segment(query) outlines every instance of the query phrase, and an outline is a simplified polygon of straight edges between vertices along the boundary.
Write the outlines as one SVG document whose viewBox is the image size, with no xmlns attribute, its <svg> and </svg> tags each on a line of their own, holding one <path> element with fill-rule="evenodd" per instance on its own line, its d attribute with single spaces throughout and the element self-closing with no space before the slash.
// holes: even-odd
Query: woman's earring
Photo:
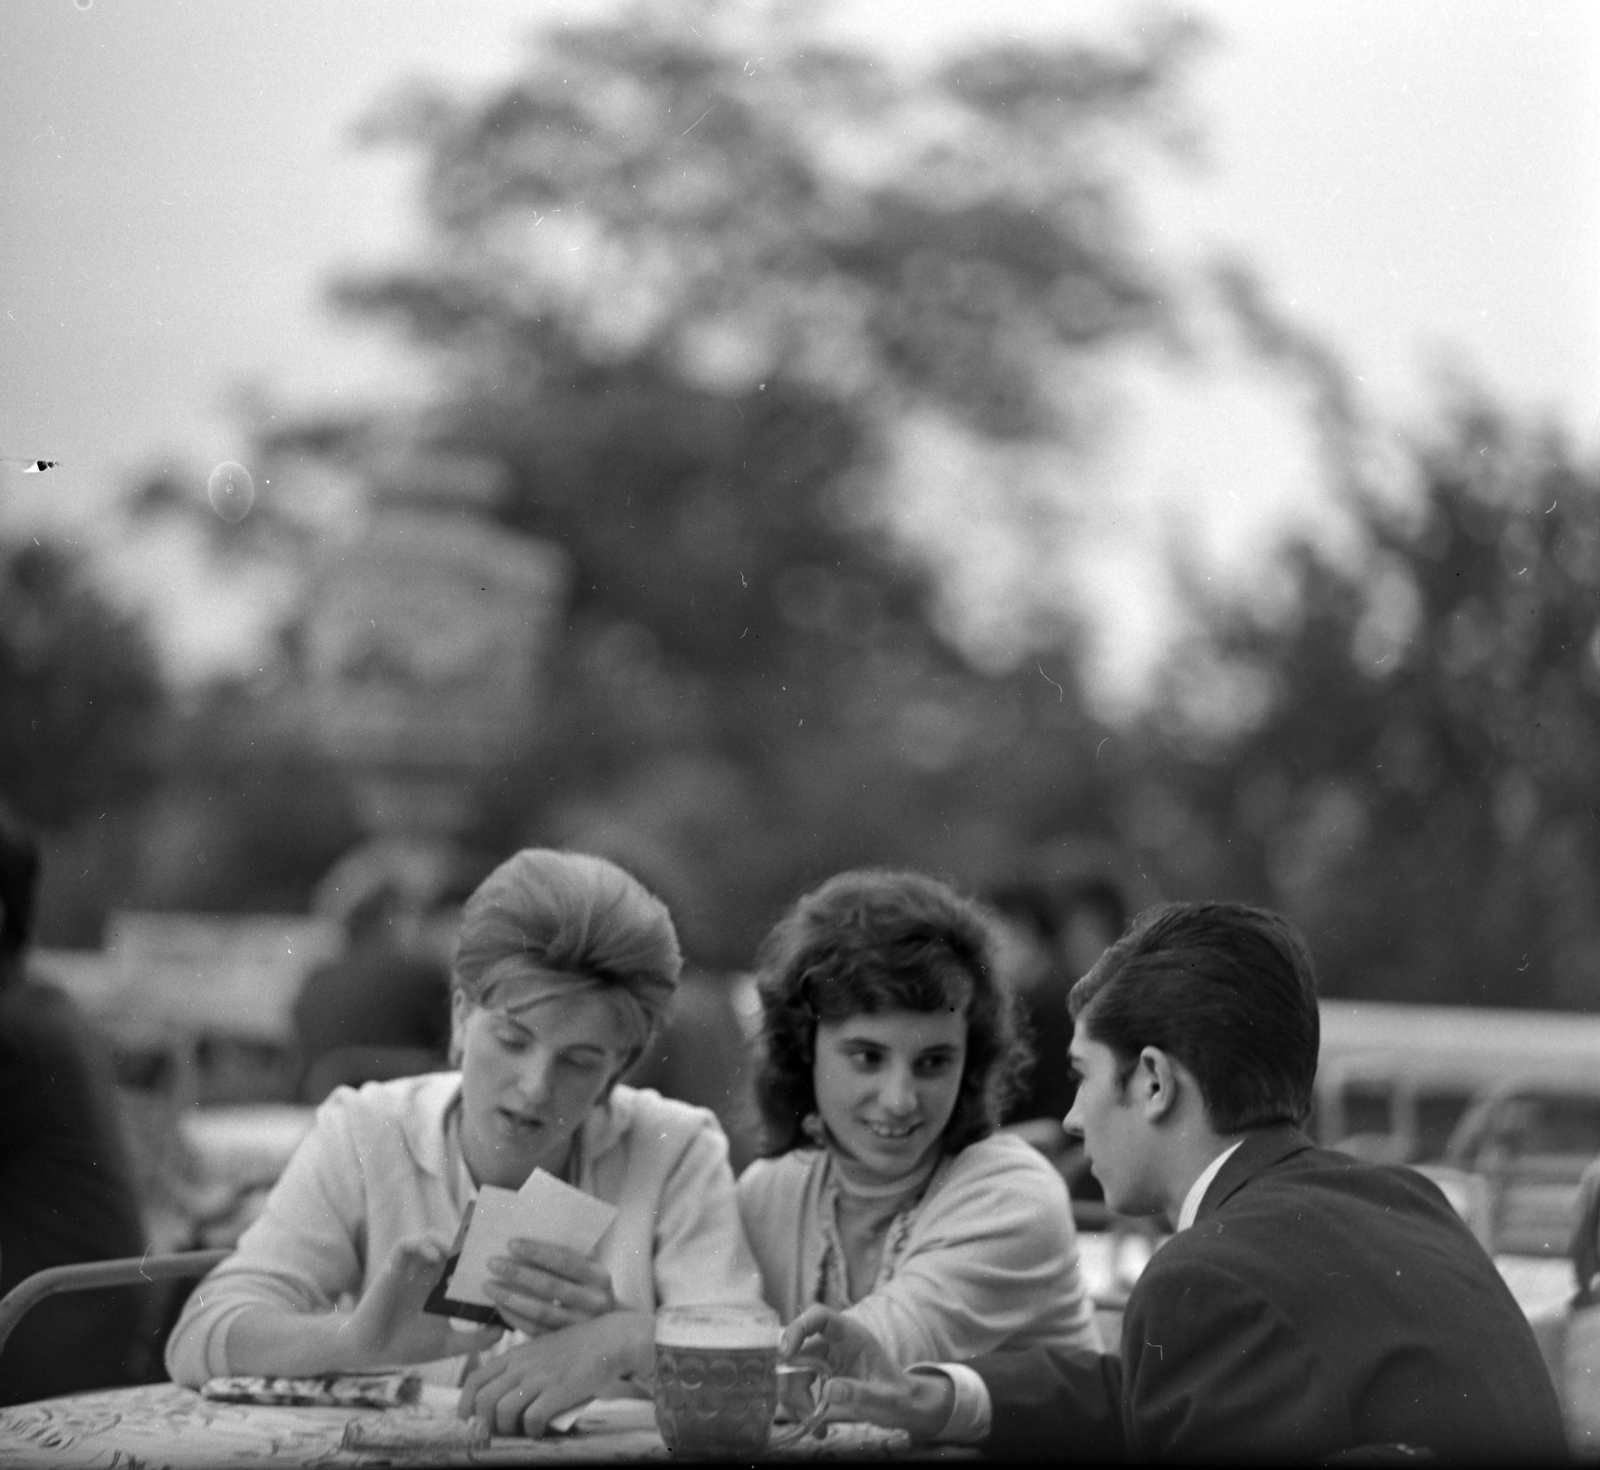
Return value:
<svg viewBox="0 0 1600 1470">
<path fill-rule="evenodd" d="M 801 1120 L 801 1129 L 809 1141 L 817 1148 L 826 1148 L 827 1140 L 825 1126 L 819 1112 L 813 1110 Z"/>
</svg>

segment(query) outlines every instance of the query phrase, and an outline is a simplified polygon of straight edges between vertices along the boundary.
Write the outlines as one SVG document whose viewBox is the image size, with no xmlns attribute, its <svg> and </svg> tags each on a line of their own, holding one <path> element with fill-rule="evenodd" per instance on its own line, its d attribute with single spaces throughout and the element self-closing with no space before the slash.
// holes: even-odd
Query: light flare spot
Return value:
<svg viewBox="0 0 1600 1470">
<path fill-rule="evenodd" d="M 255 489 L 252 478 L 246 468 L 237 462 L 227 461 L 217 465 L 208 476 L 206 491 L 208 500 L 215 513 L 230 524 L 238 524 L 250 513 L 255 496 Z"/>
</svg>

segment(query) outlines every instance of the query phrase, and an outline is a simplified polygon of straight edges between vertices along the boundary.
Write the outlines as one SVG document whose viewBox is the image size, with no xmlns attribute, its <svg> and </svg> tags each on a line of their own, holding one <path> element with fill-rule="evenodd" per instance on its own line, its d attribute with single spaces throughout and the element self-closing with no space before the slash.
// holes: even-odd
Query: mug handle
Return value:
<svg viewBox="0 0 1600 1470">
<path fill-rule="evenodd" d="M 774 1432 L 769 1439 L 768 1448 L 781 1448 L 795 1443 L 811 1433 L 822 1421 L 828 1407 L 823 1394 L 824 1387 L 831 1376 L 831 1371 L 825 1361 L 815 1358 L 798 1356 L 777 1364 L 776 1369 L 780 1379 L 783 1375 L 803 1372 L 817 1375 L 817 1405 L 802 1423 Z"/>
</svg>

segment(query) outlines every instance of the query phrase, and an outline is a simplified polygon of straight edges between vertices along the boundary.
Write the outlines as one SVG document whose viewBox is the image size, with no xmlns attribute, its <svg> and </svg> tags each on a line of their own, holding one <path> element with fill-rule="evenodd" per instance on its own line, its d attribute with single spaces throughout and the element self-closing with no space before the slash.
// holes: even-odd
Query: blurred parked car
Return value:
<svg viewBox="0 0 1600 1470">
<path fill-rule="evenodd" d="M 1582 1170 L 1600 1151 L 1600 1017 L 1563 1013 L 1364 1002 L 1323 1001 L 1323 1035 L 1313 1128 L 1319 1141 L 1371 1160 L 1410 1164 L 1435 1177 L 1492 1252 L 1556 1257 L 1566 1254 Z"/>
</svg>

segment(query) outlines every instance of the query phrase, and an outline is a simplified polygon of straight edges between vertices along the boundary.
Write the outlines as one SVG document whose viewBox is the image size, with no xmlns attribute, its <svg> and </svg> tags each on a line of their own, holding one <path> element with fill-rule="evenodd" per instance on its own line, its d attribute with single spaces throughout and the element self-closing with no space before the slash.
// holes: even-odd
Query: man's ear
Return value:
<svg viewBox="0 0 1600 1470">
<path fill-rule="evenodd" d="M 1141 1050 L 1132 1081 L 1136 1096 L 1146 1120 L 1153 1123 L 1163 1121 L 1171 1114 L 1178 1102 L 1179 1079 L 1177 1069 L 1171 1057 L 1159 1048 L 1147 1046 Z"/>
</svg>

